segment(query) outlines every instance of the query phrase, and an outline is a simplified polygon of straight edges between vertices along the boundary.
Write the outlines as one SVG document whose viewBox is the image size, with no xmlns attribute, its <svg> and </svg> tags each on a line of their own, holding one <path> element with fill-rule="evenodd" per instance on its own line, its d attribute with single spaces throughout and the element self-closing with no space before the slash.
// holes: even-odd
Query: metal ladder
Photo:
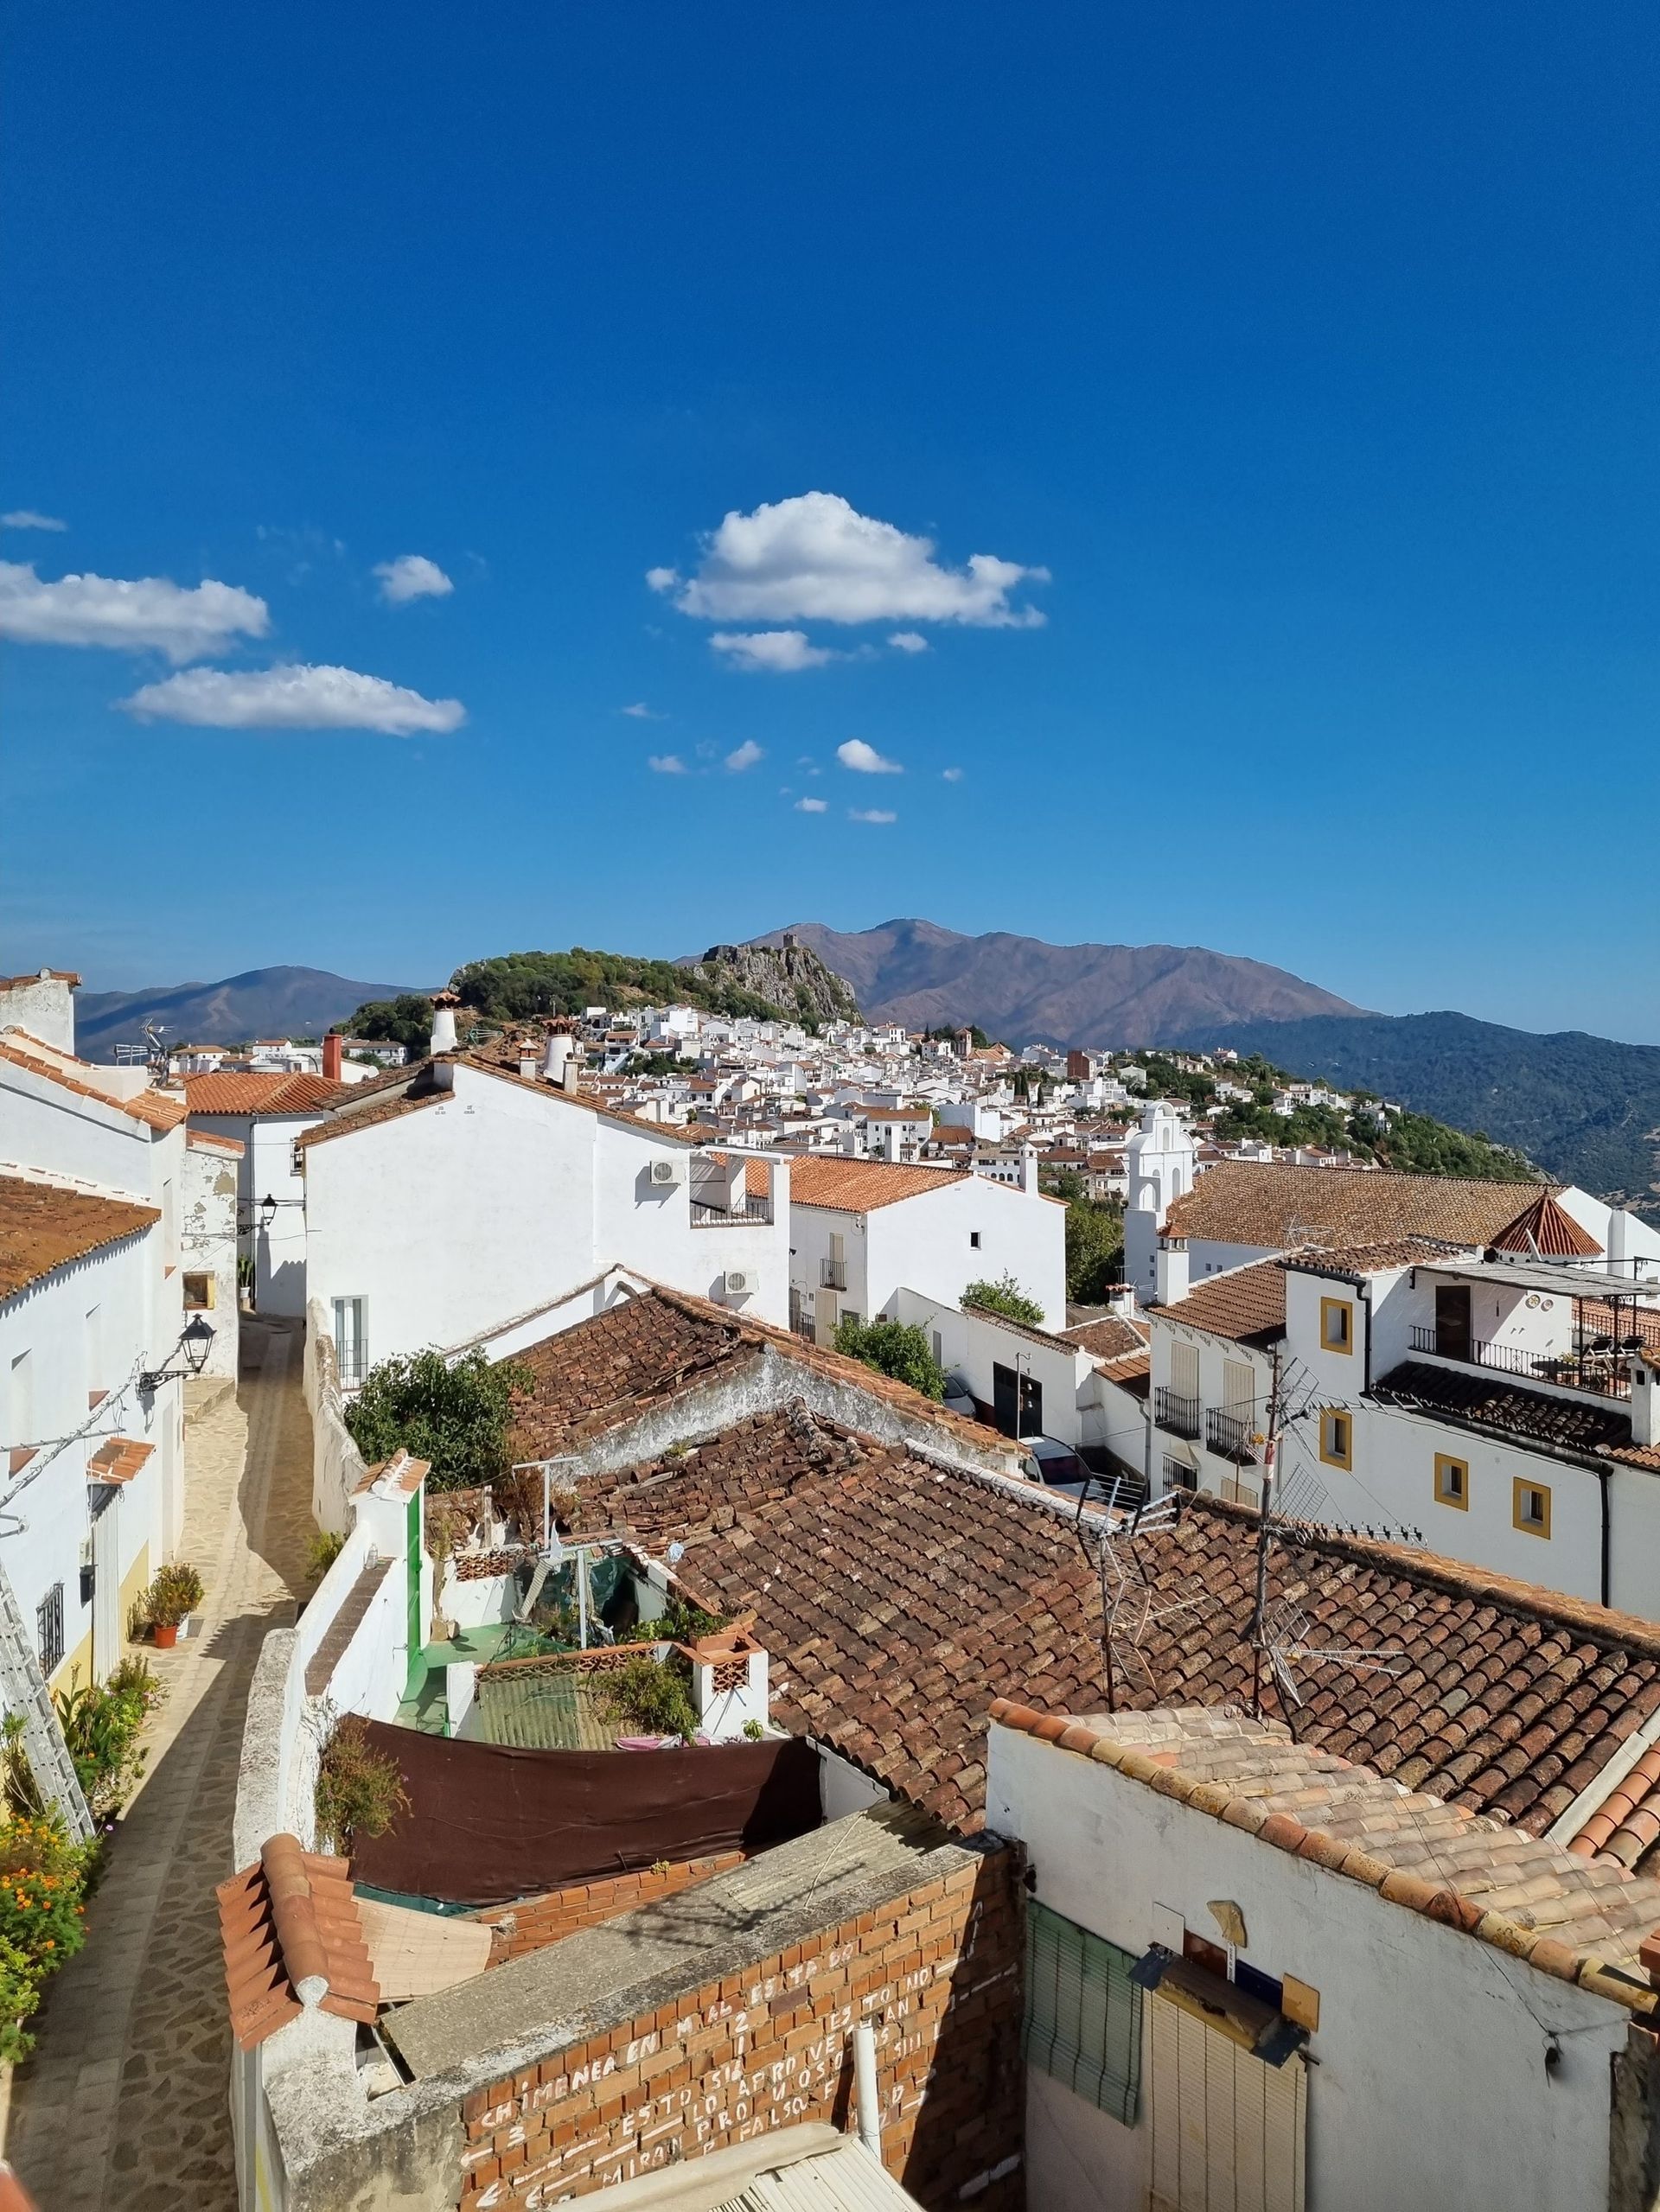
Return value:
<svg viewBox="0 0 1660 2212">
<path fill-rule="evenodd" d="M 23 1743 L 38 1788 L 61 1814 L 72 1836 L 83 1842 L 93 1835 L 94 1825 L 67 1746 L 8 1572 L 0 1564 L 0 1692 L 7 1712 L 22 1715 Z"/>
</svg>

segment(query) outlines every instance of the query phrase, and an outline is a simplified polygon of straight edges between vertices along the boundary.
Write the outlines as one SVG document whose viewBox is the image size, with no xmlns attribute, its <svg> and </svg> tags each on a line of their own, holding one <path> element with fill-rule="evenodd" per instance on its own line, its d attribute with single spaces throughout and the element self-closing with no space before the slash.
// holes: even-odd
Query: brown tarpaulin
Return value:
<svg viewBox="0 0 1660 2212">
<path fill-rule="evenodd" d="M 367 1731 L 372 1748 L 396 1760 L 410 1803 L 380 1838 L 359 1839 L 351 1853 L 354 1877 L 377 1888 L 468 1905 L 494 1905 L 622 1872 L 742 1848 L 757 1852 L 817 1827 L 821 1819 L 817 1753 L 798 1737 L 654 1752 L 532 1750 L 437 1737 L 371 1720 Z"/>
</svg>

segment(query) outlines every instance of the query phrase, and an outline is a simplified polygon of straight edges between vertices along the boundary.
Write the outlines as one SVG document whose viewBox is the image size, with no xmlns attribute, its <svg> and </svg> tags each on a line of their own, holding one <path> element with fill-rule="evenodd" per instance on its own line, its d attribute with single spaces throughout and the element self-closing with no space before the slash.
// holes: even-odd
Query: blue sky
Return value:
<svg viewBox="0 0 1660 2212">
<path fill-rule="evenodd" d="M 1650 856 L 1657 694 L 1656 40 L 1638 5 L 1223 9 L 565 5 L 118 9 L 15 12 L 3 164 L 8 427 L 0 508 L 67 525 L 3 528 L 0 966 L 70 965 L 114 989 L 299 960 L 374 980 L 430 980 L 473 955 L 569 942 L 671 954 L 802 918 L 855 928 L 900 914 L 1060 939 L 1198 943 L 1272 960 L 1386 1011 L 1453 1005 L 1496 1019 L 1660 1041 L 1660 894 Z"/>
</svg>

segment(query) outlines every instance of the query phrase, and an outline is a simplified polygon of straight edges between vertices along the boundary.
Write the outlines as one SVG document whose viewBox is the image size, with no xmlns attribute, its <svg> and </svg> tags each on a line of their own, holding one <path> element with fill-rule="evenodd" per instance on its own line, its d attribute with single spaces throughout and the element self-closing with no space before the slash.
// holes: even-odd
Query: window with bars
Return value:
<svg viewBox="0 0 1660 2212">
<path fill-rule="evenodd" d="M 64 1584 L 60 1581 L 50 1589 L 37 1608 L 37 1644 L 42 1673 L 48 1677 L 61 1664 L 65 1654 Z"/>
<path fill-rule="evenodd" d="M 1022 2045 L 1027 2060 L 1127 2126 L 1136 2124 L 1140 2077 L 1142 1989 L 1129 1979 L 1135 1957 L 1032 1900 L 1027 1905 L 1026 2003 Z"/>
</svg>

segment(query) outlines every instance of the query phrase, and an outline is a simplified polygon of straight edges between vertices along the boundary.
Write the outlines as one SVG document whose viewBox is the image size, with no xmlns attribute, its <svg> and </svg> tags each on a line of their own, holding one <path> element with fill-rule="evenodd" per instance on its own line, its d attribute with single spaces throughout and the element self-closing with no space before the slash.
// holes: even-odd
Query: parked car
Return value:
<svg viewBox="0 0 1660 2212">
<path fill-rule="evenodd" d="M 979 1418 L 975 1401 L 966 1380 L 959 1372 L 952 1371 L 945 1376 L 943 1403 L 946 1410 L 974 1421 Z"/>
<path fill-rule="evenodd" d="M 1044 1435 L 1023 1438 L 1028 1452 L 1024 1469 L 1030 1478 L 1044 1482 L 1048 1487 L 1067 1487 L 1074 1496 L 1089 1477 L 1089 1469 L 1076 1450 Z"/>
</svg>

